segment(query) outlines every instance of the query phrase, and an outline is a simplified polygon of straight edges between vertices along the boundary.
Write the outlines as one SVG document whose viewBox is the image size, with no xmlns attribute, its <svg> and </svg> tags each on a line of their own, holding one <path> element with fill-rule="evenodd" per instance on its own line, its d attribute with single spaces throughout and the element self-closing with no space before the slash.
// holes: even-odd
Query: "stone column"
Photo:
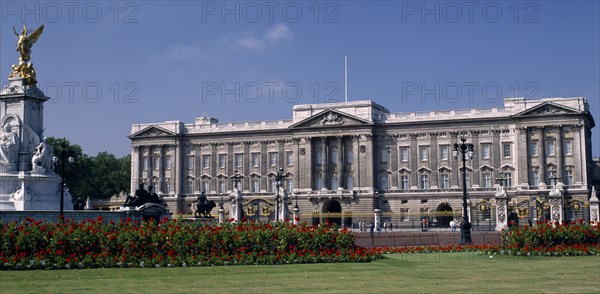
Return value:
<svg viewBox="0 0 600 294">
<path fill-rule="evenodd" d="M 247 141 L 243 142 L 243 164 L 242 168 L 239 172 L 245 176 L 247 181 L 243 181 L 242 188 L 242 190 L 250 191 L 251 180 L 249 176 L 250 176 L 251 160 L 250 145 L 251 147 L 252 142 Z"/>
<path fill-rule="evenodd" d="M 210 186 L 215 188 L 214 190 L 218 193 L 225 193 L 225 191 L 219 191 L 219 180 L 217 177 L 217 170 L 216 168 L 218 159 L 217 150 L 218 144 L 216 143 L 210 143 L 210 158 L 209 173 L 211 177 L 211 182 Z"/>
<path fill-rule="evenodd" d="M 499 169 L 501 165 L 502 153 L 501 155 L 502 150 L 502 146 L 500 142 L 500 138 L 501 130 L 499 129 L 493 129 L 492 132 L 492 142 L 491 159 L 492 165 L 495 169 Z"/>
<path fill-rule="evenodd" d="M 481 187 L 480 173 L 479 166 L 479 160 L 482 154 L 481 150 L 481 146 L 478 142 L 478 138 L 479 132 L 478 130 L 473 130 L 469 133 L 471 133 L 471 142 L 474 146 L 474 156 L 472 160 L 466 160 L 471 162 L 472 166 L 472 175 L 470 179 L 472 185 L 477 185 Z M 459 158 L 461 158 L 462 154 L 459 154 Z"/>
<path fill-rule="evenodd" d="M 234 165 L 234 155 L 233 148 L 235 143 L 233 142 L 228 142 L 226 143 L 227 149 L 227 155 L 226 162 L 225 167 L 226 165 L 226 169 L 225 173 L 229 175 L 233 175 Z M 247 181 L 245 180 L 247 179 L 243 178 L 240 183 L 239 190 L 240 188 L 242 192 L 243 190 L 243 184 Z M 233 190 L 233 181 L 227 181 L 230 182 L 231 189 Z M 237 172 L 243 175 L 243 172 L 239 171 Z"/>
<path fill-rule="evenodd" d="M 572 145 L 573 153 L 573 162 L 586 162 L 585 157 L 582 157 L 581 150 L 586 148 L 583 145 L 582 147 L 580 138 L 581 134 L 580 129 L 582 128 L 578 125 L 572 125 L 571 127 L 573 134 L 573 141 Z M 584 184 L 582 175 L 585 173 L 586 167 L 584 164 L 579 164 L 573 169 L 574 173 L 573 176 L 575 185 L 581 185 L 583 182 Z"/>
<path fill-rule="evenodd" d="M 360 160 L 360 143 L 359 145 L 360 140 L 360 136 L 356 135 L 352 136 L 352 150 L 353 156 L 352 171 L 352 175 L 355 187 L 361 187 L 360 170 L 361 170 L 360 165 L 361 161 Z"/>
<path fill-rule="evenodd" d="M 408 135 L 410 136 L 410 149 L 409 160 L 411 172 L 410 176 L 411 178 L 409 182 L 411 187 L 418 187 L 419 185 L 419 181 L 418 176 L 419 174 L 417 169 L 419 168 L 418 166 L 419 160 L 417 139 L 418 135 L 417 133 L 412 133 Z"/>
<path fill-rule="evenodd" d="M 398 135 L 395 133 L 392 137 L 393 146 L 390 151 L 390 169 L 392 173 L 392 177 L 390 187 L 393 189 L 398 189 L 399 185 L 398 180 L 399 176 L 398 175 L 399 164 L 398 159 L 399 161 L 398 150 L 399 149 L 398 142 Z"/>
<path fill-rule="evenodd" d="M 439 182 L 438 161 L 438 147 L 437 140 L 438 132 L 429 132 L 430 140 L 430 157 L 428 163 L 429 163 L 429 167 L 432 171 L 431 172 L 431 177 L 430 186 L 434 185 L 439 188 L 441 186 Z"/>
<path fill-rule="evenodd" d="M 538 141 L 538 155 L 539 177 L 539 186 L 543 187 L 545 189 L 547 184 L 546 169 L 546 157 L 545 150 L 546 152 L 545 144 L 545 140 L 544 136 L 545 136 L 544 128 L 543 126 L 537 128 L 540 132 L 540 137 Z"/>
<path fill-rule="evenodd" d="M 590 201 L 589 199 L 590 215 L 590 223 L 592 224 L 596 224 L 600 223 L 600 202 L 597 196 L 597 194 L 595 190 L 595 187 L 592 187 L 591 196 Z"/>
<path fill-rule="evenodd" d="M 260 161 L 260 171 L 261 177 L 260 179 L 261 183 L 260 187 L 264 187 L 267 192 L 269 189 L 269 177 L 267 176 L 268 172 L 268 158 L 269 156 L 267 147 L 268 147 L 269 142 L 267 141 L 261 141 L 260 144 L 260 154 L 261 152 Z"/>
<path fill-rule="evenodd" d="M 310 137 L 305 137 L 299 151 L 299 158 L 302 160 L 303 164 L 298 163 L 301 174 L 303 178 L 302 187 L 307 189 L 312 190 L 314 186 L 314 175 L 316 171 L 315 166 L 315 162 L 313 158 L 313 139 Z M 303 154 L 302 149 L 305 149 Z"/>
<path fill-rule="evenodd" d="M 337 166 L 338 188 L 340 188 L 345 187 L 344 182 L 343 176 L 344 174 L 344 147 L 343 138 L 342 136 L 338 136 L 337 138 L 336 136 L 336 143 L 338 150 Z"/>
<path fill-rule="evenodd" d="M 508 229 L 507 217 L 508 215 L 508 208 L 507 210 L 509 200 L 505 190 L 502 188 L 495 193 L 496 211 L 496 226 L 495 230 L 500 231 Z"/>
<path fill-rule="evenodd" d="M 323 137 L 321 138 L 322 142 L 321 149 L 322 155 L 321 176 L 323 184 L 323 188 L 331 189 L 329 188 L 331 188 L 329 184 L 331 184 L 327 181 L 328 177 L 328 172 L 329 158 L 327 142 L 327 137 Z"/>
<path fill-rule="evenodd" d="M 529 168 L 528 161 L 530 161 L 529 146 L 530 143 L 528 139 L 527 127 L 520 127 L 516 129 L 518 133 L 516 137 L 515 146 L 514 150 L 516 151 L 515 158 L 517 158 L 517 177 L 515 183 L 518 187 L 527 188 L 529 185 L 528 177 L 529 175 Z"/>
<path fill-rule="evenodd" d="M 141 147 L 139 146 L 134 146 L 132 147 L 131 164 L 131 177 L 130 194 L 133 195 L 138 186 L 140 181 L 141 159 L 141 153 L 140 151 Z"/>
<path fill-rule="evenodd" d="M 461 178 L 462 174 L 462 173 L 459 169 L 459 160 L 455 159 L 454 158 L 452 153 L 453 149 L 453 144 L 458 142 L 458 132 L 456 131 L 450 131 L 449 133 L 451 137 L 451 142 L 455 142 L 450 144 L 448 154 L 451 166 L 452 171 L 455 175 L 450 177 L 450 184 L 452 188 L 455 188 L 459 186 L 459 179 Z M 462 167 L 462 162 L 461 165 Z"/>
<path fill-rule="evenodd" d="M 555 126 L 554 129 L 556 134 L 555 147 L 555 151 L 557 170 L 557 176 L 562 178 L 561 179 L 560 181 L 564 183 L 565 181 L 563 170 L 563 152 L 562 148 L 563 143 L 562 136 L 563 138 L 562 126 Z"/>
</svg>

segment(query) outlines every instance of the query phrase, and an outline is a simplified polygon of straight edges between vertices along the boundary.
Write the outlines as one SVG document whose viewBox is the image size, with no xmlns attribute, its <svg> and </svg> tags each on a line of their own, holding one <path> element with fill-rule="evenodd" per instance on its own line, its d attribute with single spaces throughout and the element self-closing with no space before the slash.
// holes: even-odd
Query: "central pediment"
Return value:
<svg viewBox="0 0 600 294">
<path fill-rule="evenodd" d="M 554 103 L 549 102 L 545 102 L 516 114 L 512 117 L 521 117 L 544 116 L 551 115 L 572 114 L 578 114 L 579 111 L 563 105 L 558 105 Z"/>
<path fill-rule="evenodd" d="M 151 137 L 171 136 L 175 134 L 174 133 L 158 126 L 150 126 L 137 132 L 131 135 L 130 138 Z"/>
<path fill-rule="evenodd" d="M 310 117 L 304 119 L 300 121 L 289 126 L 290 129 L 307 128 L 320 128 L 335 127 L 358 126 L 369 126 L 373 125 L 373 122 L 339 111 L 331 109 L 327 109 L 316 114 Z"/>
</svg>

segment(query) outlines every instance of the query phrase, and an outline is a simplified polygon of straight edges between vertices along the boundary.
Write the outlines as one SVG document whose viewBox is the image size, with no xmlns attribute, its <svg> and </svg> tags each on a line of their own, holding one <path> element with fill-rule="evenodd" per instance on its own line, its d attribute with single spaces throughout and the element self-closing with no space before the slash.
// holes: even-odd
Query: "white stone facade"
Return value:
<svg viewBox="0 0 600 294">
<path fill-rule="evenodd" d="M 501 170 L 507 178 L 506 192 L 509 199 L 509 207 L 518 213 L 522 222 L 544 220 L 549 210 L 547 198 L 554 183 L 550 180 L 558 175 L 565 188 L 566 219 L 589 219 L 588 200 L 591 188 L 591 129 L 595 124 L 584 97 L 527 100 L 520 98 L 505 99 L 503 108 L 494 108 L 405 113 L 392 113 L 386 108 L 370 100 L 338 103 L 295 105 L 290 120 L 231 123 L 220 124 L 217 119 L 202 116 L 189 125 L 178 121 L 133 125 L 130 136 L 132 143 L 132 188 L 141 183 L 152 184 L 165 199 L 174 213 L 189 213 L 189 206 L 202 191 L 220 205 L 222 195 L 229 195 L 234 188 L 230 177 L 237 171 L 244 177 L 239 186 L 243 194 L 243 213 L 250 218 L 272 219 L 275 193 L 274 177 L 281 167 L 288 175 L 282 187 L 289 192 L 288 215 L 297 199 L 302 221 L 322 222 L 327 218 L 347 226 L 371 220 L 375 209 L 381 209 L 382 222 L 390 222 L 395 226 L 419 226 L 421 218 L 428 218 L 431 225 L 446 226 L 453 218 L 460 219 L 462 214 L 462 163 L 452 157 L 453 145 L 462 134 L 475 146 L 475 157 L 467 162 L 467 185 L 472 207 L 471 218 L 474 225 L 495 228 L 495 179 Z"/>
</svg>

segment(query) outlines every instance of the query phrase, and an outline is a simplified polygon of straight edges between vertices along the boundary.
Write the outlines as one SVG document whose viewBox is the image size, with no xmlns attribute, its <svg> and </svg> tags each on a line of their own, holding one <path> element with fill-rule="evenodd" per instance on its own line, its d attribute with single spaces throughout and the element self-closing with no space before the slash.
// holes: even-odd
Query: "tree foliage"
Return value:
<svg viewBox="0 0 600 294">
<path fill-rule="evenodd" d="M 70 163 L 66 160 L 63 171 L 61 159 L 55 164 L 55 173 L 65 176 L 65 181 L 74 200 L 79 197 L 88 198 L 108 198 L 122 191 L 130 191 L 130 166 L 131 160 L 130 155 L 119 158 L 107 152 L 100 152 L 96 156 L 91 157 L 83 153 L 82 149 L 79 145 L 71 144 L 66 138 L 60 138 L 48 137 L 48 143 L 52 148 L 55 155 L 59 155 L 63 150 L 70 156 L 74 158 L 74 162 Z"/>
</svg>

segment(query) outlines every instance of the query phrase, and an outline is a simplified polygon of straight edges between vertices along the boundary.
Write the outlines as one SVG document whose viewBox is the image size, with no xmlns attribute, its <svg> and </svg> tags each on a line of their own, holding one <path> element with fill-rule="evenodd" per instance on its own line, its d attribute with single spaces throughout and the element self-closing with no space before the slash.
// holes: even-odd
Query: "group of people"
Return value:
<svg viewBox="0 0 600 294">
<path fill-rule="evenodd" d="M 454 219 L 451 221 L 450 222 L 450 228 L 452 232 L 456 232 L 457 228 L 460 228 L 460 225 L 461 223 Z"/>
</svg>

